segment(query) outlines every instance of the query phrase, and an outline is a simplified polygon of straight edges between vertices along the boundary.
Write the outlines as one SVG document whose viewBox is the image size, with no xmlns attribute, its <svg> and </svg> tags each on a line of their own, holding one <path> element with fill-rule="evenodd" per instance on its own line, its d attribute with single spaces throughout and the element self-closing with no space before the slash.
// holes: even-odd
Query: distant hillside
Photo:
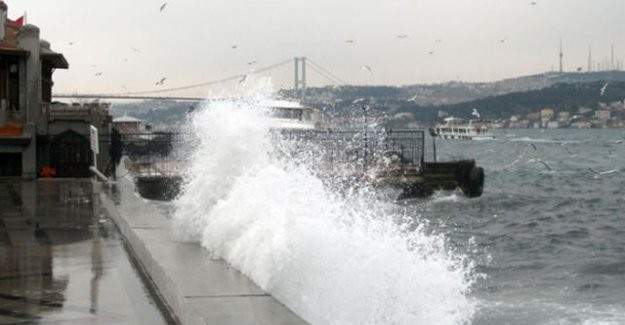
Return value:
<svg viewBox="0 0 625 325">
<path fill-rule="evenodd" d="M 163 129 L 174 128 L 184 121 L 185 117 L 190 110 L 193 110 L 197 103 L 170 101 L 148 101 L 125 103 L 116 103 L 111 106 L 111 114 L 114 118 L 127 115 L 138 118 L 151 125 L 156 129 Z"/>
<path fill-rule="evenodd" d="M 478 108 L 485 118 L 494 119 L 508 117 L 515 114 L 525 114 L 547 107 L 571 111 L 583 106 L 593 108 L 600 102 L 622 101 L 625 97 L 625 71 L 577 73 L 552 73 L 509 79 L 491 83 L 469 83 L 453 82 L 435 85 L 419 85 L 399 87 L 387 86 L 348 86 L 336 88 L 329 87 L 309 89 L 308 104 L 324 109 L 331 114 L 354 114 L 358 117 L 361 109 L 352 103 L 359 98 L 366 98 L 378 115 L 387 116 L 390 123 L 399 127 L 417 125 L 421 122 L 430 123 L 437 119 L 437 112 L 441 110 L 458 117 L 469 117 L 473 108 Z M 152 124 L 156 129 L 175 127 L 184 121 L 188 111 L 195 105 L 187 102 L 163 101 L 145 101 L 136 103 L 115 104 L 111 109 L 113 116 L 131 115 Z M 602 97 L 600 91 L 606 82 L 610 83 Z M 291 91 L 281 91 L 281 96 L 289 96 Z"/>
<path fill-rule="evenodd" d="M 558 73 L 550 73 L 507 79 L 495 82 L 483 83 L 457 82 L 449 82 L 440 84 L 424 85 L 414 85 L 397 87 L 391 86 L 356 86 L 308 88 L 308 100 L 311 104 L 320 105 L 326 105 L 331 104 L 340 107 L 350 103 L 354 100 L 364 97 L 379 102 L 410 101 L 419 106 L 444 105 L 454 104 L 511 93 L 542 89 L 558 84 L 566 84 L 589 83 L 601 81 L 625 82 L 625 71 L 605 71 L 603 72 Z M 285 96 L 293 96 L 292 91 L 286 89 L 280 93 Z"/>
<path fill-rule="evenodd" d="M 456 117 L 469 118 L 473 109 L 478 109 L 482 116 L 489 119 L 495 119 L 508 117 L 519 114 L 524 115 L 528 113 L 535 112 L 545 107 L 574 112 L 581 107 L 595 108 L 600 102 L 607 103 L 625 100 L 625 82 L 610 82 L 602 95 L 601 90 L 607 82 L 593 82 L 586 83 L 568 84 L 564 83 L 551 86 L 543 89 L 512 93 L 480 99 L 473 101 L 455 104 L 432 106 L 415 106 L 407 103 L 396 111 L 410 113 L 417 121 L 432 121 L 436 119 L 438 111 L 444 111 Z"/>
</svg>

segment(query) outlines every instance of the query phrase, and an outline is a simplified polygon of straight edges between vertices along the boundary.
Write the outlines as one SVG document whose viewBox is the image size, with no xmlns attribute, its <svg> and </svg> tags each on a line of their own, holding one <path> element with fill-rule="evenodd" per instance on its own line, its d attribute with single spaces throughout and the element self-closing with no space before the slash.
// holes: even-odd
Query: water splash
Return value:
<svg viewBox="0 0 625 325">
<path fill-rule="evenodd" d="M 255 105 L 262 96 L 248 100 L 209 103 L 193 117 L 191 126 L 197 138 L 191 155 L 188 181 L 176 204 L 174 222 L 176 231 L 181 238 L 200 243 L 216 257 L 224 259 L 303 318 L 313 324 L 455 324 L 469 321 L 475 312 L 475 302 L 467 296 L 473 280 L 471 267 L 463 258 L 447 251 L 444 236 L 429 234 L 414 222 L 419 216 L 408 216 L 394 203 L 381 200 L 365 187 L 338 194 L 330 189 L 303 164 L 275 158 L 276 145 L 269 135 L 269 119 L 265 111 Z"/>
</svg>

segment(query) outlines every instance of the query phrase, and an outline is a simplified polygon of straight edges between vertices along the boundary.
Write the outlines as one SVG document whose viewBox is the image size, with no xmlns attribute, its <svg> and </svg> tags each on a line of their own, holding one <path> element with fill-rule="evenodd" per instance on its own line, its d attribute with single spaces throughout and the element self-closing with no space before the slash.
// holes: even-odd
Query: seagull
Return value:
<svg viewBox="0 0 625 325">
<path fill-rule="evenodd" d="M 606 90 L 609 84 L 609 82 L 607 83 L 602 87 L 600 92 L 600 96 L 604 96 Z"/>
<path fill-rule="evenodd" d="M 472 115 L 477 117 L 478 120 L 480 117 L 480 115 L 478 111 L 476 110 L 478 109 L 473 109 L 471 116 Z"/>
<path fill-rule="evenodd" d="M 162 78 L 162 79 L 157 82 L 156 83 L 157 86 L 161 86 L 165 84 L 164 83 L 167 78 L 165 77 Z"/>
<path fill-rule="evenodd" d="M 167 4 L 167 2 L 163 3 L 160 7 L 160 12 L 161 12 L 166 8 Z"/>
<path fill-rule="evenodd" d="M 552 171 L 554 170 L 547 164 L 547 163 L 542 160 L 538 160 L 538 162 L 539 162 L 543 165 L 544 165 L 547 170 Z"/>
<path fill-rule="evenodd" d="M 370 74 L 372 74 L 372 69 L 371 67 L 367 65 L 363 65 L 362 67 L 361 65 L 361 69 L 368 72 Z"/>
<path fill-rule="evenodd" d="M 365 98 L 363 97 L 361 98 L 359 98 L 353 101 L 352 104 L 356 104 L 361 102 L 365 100 Z"/>
<path fill-rule="evenodd" d="M 397 38 L 402 39 L 404 39 L 408 37 L 409 36 L 405 34 L 404 34 L 397 35 Z"/>
<path fill-rule="evenodd" d="M 561 146 L 565 149 L 565 151 L 572 156 L 576 156 L 575 152 L 574 154 L 569 148 L 568 150 L 568 146 L 567 148 L 563 142 Z"/>
<path fill-rule="evenodd" d="M 102 72 L 98 72 L 94 74 L 96 75 L 94 76 L 100 76 L 104 73 Z"/>
<path fill-rule="evenodd" d="M 600 172 L 590 167 L 588 167 L 588 170 L 595 174 L 595 178 L 597 178 L 602 175 L 607 175 L 620 172 L 617 170 L 611 170 Z"/>
</svg>

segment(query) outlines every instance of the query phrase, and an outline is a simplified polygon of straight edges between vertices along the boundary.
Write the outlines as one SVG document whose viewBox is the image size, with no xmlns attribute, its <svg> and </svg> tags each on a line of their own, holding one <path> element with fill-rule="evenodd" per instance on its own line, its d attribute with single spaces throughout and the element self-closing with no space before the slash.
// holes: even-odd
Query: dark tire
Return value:
<svg viewBox="0 0 625 325">
<path fill-rule="evenodd" d="M 470 171 L 466 180 L 465 186 L 463 187 L 463 191 L 466 196 L 471 198 L 480 197 L 483 192 L 484 182 L 485 176 L 484 169 L 480 167 L 473 167 Z"/>
</svg>

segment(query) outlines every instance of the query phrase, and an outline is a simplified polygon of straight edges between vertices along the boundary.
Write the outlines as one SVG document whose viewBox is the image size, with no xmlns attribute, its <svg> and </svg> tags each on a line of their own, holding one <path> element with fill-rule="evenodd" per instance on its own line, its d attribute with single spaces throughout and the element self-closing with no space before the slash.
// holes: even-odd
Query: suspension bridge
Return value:
<svg viewBox="0 0 625 325">
<path fill-rule="evenodd" d="M 176 96 L 171 94 L 197 89 L 205 89 L 214 86 L 236 81 L 243 84 L 250 75 L 259 75 L 292 64 L 294 73 L 293 86 L 293 94 L 300 99 L 305 99 L 307 86 L 307 78 L 308 68 L 313 71 L 330 85 L 335 86 L 344 86 L 348 83 L 330 71 L 314 61 L 306 57 L 295 57 L 295 58 L 282 61 L 243 73 L 223 78 L 197 83 L 167 88 L 160 87 L 146 90 L 115 93 L 56 93 L 52 96 L 57 99 L 92 99 L 121 100 L 161 100 L 184 101 L 202 101 L 208 99 L 204 97 L 184 96 Z M 226 98 L 210 98 L 214 100 L 224 99 Z"/>
</svg>

